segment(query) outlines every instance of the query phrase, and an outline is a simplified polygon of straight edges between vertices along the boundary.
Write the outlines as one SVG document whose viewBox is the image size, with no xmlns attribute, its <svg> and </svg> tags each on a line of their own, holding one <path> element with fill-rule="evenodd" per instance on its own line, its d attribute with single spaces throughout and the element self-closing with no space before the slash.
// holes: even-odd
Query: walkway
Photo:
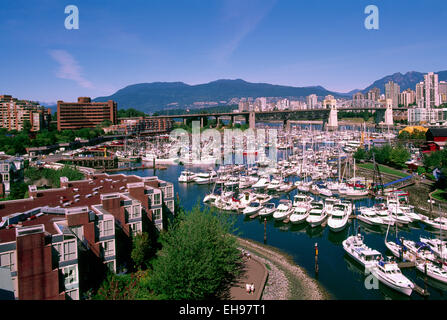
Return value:
<svg viewBox="0 0 447 320">
<path fill-rule="evenodd" d="M 267 280 L 268 275 L 268 271 L 264 264 L 257 259 L 253 257 L 248 258 L 244 257 L 243 259 L 245 264 L 244 271 L 237 281 L 237 283 L 230 290 L 230 300 L 260 300 L 261 298 L 263 289 Z M 248 283 L 254 283 L 255 291 L 253 295 L 246 293 L 246 286 L 244 286 Z"/>
</svg>

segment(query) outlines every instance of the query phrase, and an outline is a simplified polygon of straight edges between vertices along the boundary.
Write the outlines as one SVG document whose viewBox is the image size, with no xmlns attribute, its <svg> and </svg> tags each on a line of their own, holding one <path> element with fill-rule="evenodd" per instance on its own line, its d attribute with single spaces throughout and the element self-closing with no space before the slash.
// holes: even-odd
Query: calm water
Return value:
<svg viewBox="0 0 447 320">
<path fill-rule="evenodd" d="M 386 255 L 391 256 L 384 243 L 386 229 L 375 229 L 356 223 L 354 227 L 353 222 L 343 232 L 333 233 L 327 228 L 310 228 L 305 224 L 298 226 L 276 222 L 270 218 L 267 222 L 267 244 L 276 247 L 292 256 L 296 263 L 306 269 L 310 276 L 316 278 L 329 292 L 336 299 L 424 299 L 413 291 L 412 297 L 407 297 L 380 284 L 380 288 L 376 290 L 369 290 L 365 288 L 364 283 L 365 277 L 360 267 L 350 258 L 346 256 L 342 246 L 342 241 L 356 229 L 360 226 L 366 244 Z M 198 203 L 202 204 L 203 197 L 212 190 L 212 185 L 199 185 L 192 183 L 178 183 L 178 177 L 185 166 L 170 166 L 165 170 L 156 170 L 155 174 L 161 179 L 172 182 L 179 196 L 181 205 L 188 210 Z M 240 236 L 260 242 L 264 242 L 264 223 L 258 218 L 250 219 L 241 214 L 221 213 L 234 217 Z M 399 230 L 399 236 L 414 240 L 419 240 L 419 236 L 434 236 L 424 229 L 424 225 L 415 225 Z M 429 299 L 447 299 L 447 286 L 429 279 L 428 287 L 430 294 Z M 403 273 L 411 280 L 424 289 L 424 276 L 415 269 L 404 269 Z M 318 242 L 319 252 L 319 276 L 315 277 L 314 266 L 314 244 Z M 125 174 L 133 174 L 144 177 L 154 175 L 153 169 L 134 171 L 121 171 Z M 371 198 L 355 201 L 356 207 L 363 206 L 371 206 L 375 203 Z M 192 167 L 188 166 L 187 169 L 195 172 L 204 171 L 206 167 Z M 292 200 L 298 190 L 294 190 L 288 195 L 282 195 L 281 198 L 288 198 Z M 389 234 L 390 239 L 394 239 L 395 234 L 394 230 Z M 278 203 L 280 198 L 274 198 L 272 202 Z M 283 157 L 278 155 L 279 160 Z"/>
</svg>

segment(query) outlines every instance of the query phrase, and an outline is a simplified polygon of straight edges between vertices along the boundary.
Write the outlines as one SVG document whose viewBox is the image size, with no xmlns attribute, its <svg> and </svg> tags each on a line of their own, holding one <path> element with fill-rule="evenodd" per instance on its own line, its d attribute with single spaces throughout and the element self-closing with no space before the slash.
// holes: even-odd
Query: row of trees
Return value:
<svg viewBox="0 0 447 320">
<path fill-rule="evenodd" d="M 1 128 L 0 131 L 0 151 L 2 151 L 9 155 L 22 154 L 26 153 L 26 148 L 33 147 L 40 147 L 60 143 L 73 142 L 78 137 L 84 139 L 91 139 L 103 135 L 104 131 L 99 126 L 95 128 L 84 128 L 77 130 L 67 130 L 59 131 L 52 129 L 44 129 L 36 133 L 32 133 L 25 130 L 19 131 L 7 131 L 7 129 Z"/>
<path fill-rule="evenodd" d="M 60 177 L 66 176 L 70 181 L 72 181 L 84 179 L 84 175 L 80 172 L 67 166 L 66 166 L 61 169 L 57 170 L 46 168 L 25 167 L 24 174 L 25 182 L 17 182 L 11 183 L 11 187 L 10 194 L 5 198 L 1 201 L 22 199 L 28 197 L 28 186 L 33 184 L 37 181 L 43 178 L 49 183 L 48 187 L 56 188 L 60 187 Z"/>
<path fill-rule="evenodd" d="M 409 160 L 410 155 L 409 151 L 402 145 L 392 146 L 388 144 L 381 147 L 374 147 L 367 151 L 363 148 L 359 148 L 353 155 L 356 160 L 361 161 L 371 161 L 374 155 L 376 162 L 380 164 L 387 165 L 401 169 L 406 167 L 405 162 Z"/>
<path fill-rule="evenodd" d="M 441 189 L 445 190 L 447 187 L 447 149 L 444 149 L 436 151 L 424 155 L 423 163 L 428 172 L 432 172 L 436 169 L 440 170 L 439 171 L 439 175 L 435 187 Z"/>
<path fill-rule="evenodd" d="M 158 240 L 161 248 L 155 256 L 150 254 L 152 248 L 148 235 L 144 233 L 133 238 L 133 248 L 131 256 L 138 271 L 129 275 L 118 275 L 110 274 L 101 286 L 94 297 L 96 299 L 152 299 L 191 299 L 195 300 L 204 299 L 214 299 L 222 297 L 241 270 L 241 259 L 236 238 L 232 236 L 231 232 L 235 231 L 233 222 L 227 217 L 217 215 L 215 211 L 211 209 L 202 210 L 198 204 L 189 213 L 179 208 L 174 220 L 167 231 L 162 231 Z"/>
<path fill-rule="evenodd" d="M 399 133 L 398 138 L 398 139 L 403 140 L 411 140 L 409 139 L 416 140 L 425 140 L 426 138 L 426 134 L 424 131 L 420 130 L 414 129 L 411 133 L 405 130 L 403 130 Z"/>
</svg>

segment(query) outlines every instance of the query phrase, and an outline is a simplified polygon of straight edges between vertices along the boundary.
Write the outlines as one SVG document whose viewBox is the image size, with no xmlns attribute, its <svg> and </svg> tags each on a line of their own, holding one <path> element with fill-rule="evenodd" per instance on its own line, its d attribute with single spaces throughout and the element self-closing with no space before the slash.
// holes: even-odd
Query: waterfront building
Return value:
<svg viewBox="0 0 447 320">
<path fill-rule="evenodd" d="M 367 94 L 367 99 L 373 101 L 378 101 L 380 98 L 380 89 L 376 87 L 375 87 L 371 89 L 370 89 Z"/>
<path fill-rule="evenodd" d="M 23 181 L 24 175 L 23 177 L 24 171 L 24 162 L 23 158 L 19 157 L 15 157 L 4 155 L 0 155 L 0 197 L 7 196 L 11 193 L 11 184 L 18 183 L 19 181 Z"/>
<path fill-rule="evenodd" d="M 353 95 L 353 107 L 359 108 L 363 108 L 365 105 L 365 96 L 360 92 L 358 92 Z"/>
<path fill-rule="evenodd" d="M 389 81 L 389 82 L 385 84 L 385 93 L 386 99 L 391 99 L 392 101 L 392 107 L 394 108 L 398 107 L 399 102 L 400 86 L 396 83 L 392 81 Z"/>
<path fill-rule="evenodd" d="M 316 94 L 312 94 L 306 97 L 307 110 L 308 109 L 315 109 L 317 107 L 318 99 L 317 95 Z"/>
<path fill-rule="evenodd" d="M 90 288 L 91 283 L 100 279 L 108 269 L 115 272 L 129 261 L 132 237 L 143 231 L 156 232 L 164 228 L 163 222 L 169 214 L 174 214 L 174 191 L 172 183 L 161 180 L 156 177 L 143 177 L 121 175 L 95 174 L 82 181 L 68 181 L 66 177 L 61 177 L 61 187 L 56 189 L 37 190 L 36 186 L 29 186 L 29 198 L 20 200 L 4 201 L 0 207 L 0 267 L 9 269 L 16 299 L 79 299 L 81 291 Z"/>
<path fill-rule="evenodd" d="M 440 81 L 439 84 L 439 100 L 440 104 L 446 104 L 447 102 L 447 82 L 443 81 Z"/>
<path fill-rule="evenodd" d="M 104 102 L 92 102 L 89 97 L 79 97 L 77 102 L 71 102 L 57 101 L 57 120 L 58 130 L 75 130 L 85 128 L 93 128 L 101 124 L 105 121 L 110 121 L 112 125 L 117 123 L 117 103 L 111 100 Z"/>
<path fill-rule="evenodd" d="M 404 106 L 407 107 L 410 105 L 414 104 L 416 101 L 416 92 L 410 89 L 408 89 L 404 91 L 399 95 L 399 104 Z"/>
<path fill-rule="evenodd" d="M 439 96 L 439 86 L 438 75 L 432 72 L 428 73 L 428 74 L 424 75 L 424 95 L 425 107 L 428 108 L 432 108 L 440 105 Z"/>
<path fill-rule="evenodd" d="M 103 129 L 105 133 L 114 132 L 118 134 L 138 134 L 142 133 L 153 134 L 160 134 L 170 132 L 173 128 L 173 120 L 168 118 L 159 117 L 155 118 L 145 117 L 135 117 L 131 118 L 123 118 L 119 119 L 120 124 L 112 125 Z"/>
<path fill-rule="evenodd" d="M 19 100 L 9 95 L 0 95 L 0 127 L 10 130 L 15 130 L 19 131 L 23 130 L 25 121 L 29 122 L 31 126 L 31 131 L 36 132 L 48 126 L 51 119 L 51 110 L 39 105 L 39 103 L 26 100 Z"/>
</svg>

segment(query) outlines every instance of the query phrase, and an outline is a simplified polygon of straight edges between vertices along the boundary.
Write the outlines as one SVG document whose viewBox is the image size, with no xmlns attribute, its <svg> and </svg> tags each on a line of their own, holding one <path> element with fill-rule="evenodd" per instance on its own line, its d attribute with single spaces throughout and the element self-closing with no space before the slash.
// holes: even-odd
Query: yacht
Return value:
<svg viewBox="0 0 447 320">
<path fill-rule="evenodd" d="M 447 241 L 443 241 L 439 239 L 430 239 L 422 237 L 420 237 L 420 241 L 425 244 L 429 246 L 432 251 L 440 258 L 446 260 L 447 258 Z"/>
<path fill-rule="evenodd" d="M 416 264 L 416 268 L 421 272 L 425 274 L 426 273 L 428 277 L 432 278 L 445 284 L 447 284 L 447 271 L 441 266 L 431 261 L 426 260 L 425 262 L 417 262 Z"/>
<path fill-rule="evenodd" d="M 271 195 L 267 194 L 256 194 L 256 200 L 260 202 L 262 204 L 269 202 L 273 197 Z"/>
<path fill-rule="evenodd" d="M 256 195 L 250 192 L 245 192 L 245 193 L 240 195 L 238 200 L 239 202 L 239 209 L 244 209 L 256 200 Z"/>
<path fill-rule="evenodd" d="M 294 209 L 293 213 L 290 216 L 290 222 L 293 224 L 300 224 L 306 222 L 306 220 L 309 215 L 309 209 L 305 207 L 295 206 Z"/>
<path fill-rule="evenodd" d="M 375 266 L 371 268 L 371 273 L 381 282 L 385 285 L 405 295 L 410 296 L 415 285 L 407 278 L 403 275 L 397 263 L 395 262 L 386 261 L 382 259 L 382 260 L 376 262 Z"/>
<path fill-rule="evenodd" d="M 293 206 L 295 207 L 299 207 L 307 209 L 310 209 L 311 207 L 312 197 L 309 196 L 301 193 L 294 195 Z"/>
<path fill-rule="evenodd" d="M 253 201 L 247 206 L 243 209 L 242 213 L 247 216 L 250 216 L 260 211 L 263 207 L 258 201 Z"/>
<path fill-rule="evenodd" d="M 294 209 L 293 210 L 292 202 L 289 200 L 283 200 L 285 199 L 281 200 L 276 210 L 273 214 L 273 218 L 276 220 L 283 220 L 287 217 L 292 213 Z"/>
<path fill-rule="evenodd" d="M 178 179 L 179 182 L 190 183 L 188 182 L 193 182 L 196 177 L 196 174 L 190 171 L 186 170 L 185 170 L 183 171 L 182 171 Z"/>
<path fill-rule="evenodd" d="M 433 219 L 424 219 L 423 222 L 429 226 L 435 229 L 443 231 L 447 231 L 447 218 L 443 217 L 439 217 L 432 220 Z"/>
<path fill-rule="evenodd" d="M 266 217 L 272 215 L 276 210 L 275 204 L 273 203 L 266 203 L 262 206 L 264 207 L 259 211 L 259 216 L 264 217 Z"/>
<path fill-rule="evenodd" d="M 267 190 L 272 191 L 279 191 L 279 189 L 281 185 L 281 181 L 276 179 L 272 179 L 272 181 L 268 184 L 267 189 Z"/>
<path fill-rule="evenodd" d="M 252 184 L 252 188 L 259 189 L 263 189 L 267 187 L 269 185 L 270 181 L 266 178 L 260 178 L 253 186 Z"/>
<path fill-rule="evenodd" d="M 357 219 L 369 225 L 378 226 L 382 225 L 384 224 L 383 220 L 379 217 L 377 215 L 374 209 L 373 209 L 365 207 L 359 209 L 361 214 L 357 215 Z"/>
<path fill-rule="evenodd" d="M 365 268 L 365 271 L 371 269 L 382 256 L 381 253 L 376 250 L 370 248 L 364 244 L 364 237 L 360 234 L 348 237 L 347 239 L 342 242 L 343 247 L 346 253 Z"/>
<path fill-rule="evenodd" d="M 324 205 L 322 201 L 318 201 L 320 202 L 314 202 L 312 203 L 312 207 L 309 212 L 309 216 L 305 219 L 310 225 L 312 227 L 316 227 L 321 225 L 327 217 L 327 214 L 324 208 Z"/>
<path fill-rule="evenodd" d="M 331 197 L 324 200 L 324 204 L 325 208 L 326 211 L 329 216 L 332 214 L 334 207 L 335 204 L 339 203 L 339 200 Z"/>
<path fill-rule="evenodd" d="M 334 204 L 332 211 L 332 213 L 329 218 L 328 223 L 328 225 L 331 231 L 335 232 L 339 232 L 345 229 L 346 226 L 348 222 L 351 211 L 348 206 L 349 205 L 341 203 L 339 204 Z"/>
</svg>

